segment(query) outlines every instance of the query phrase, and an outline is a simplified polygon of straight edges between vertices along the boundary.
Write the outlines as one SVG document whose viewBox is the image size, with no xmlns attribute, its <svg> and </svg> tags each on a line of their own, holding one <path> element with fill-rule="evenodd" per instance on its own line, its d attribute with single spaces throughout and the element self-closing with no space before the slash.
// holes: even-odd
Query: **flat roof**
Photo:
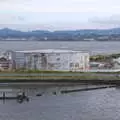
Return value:
<svg viewBox="0 0 120 120">
<path fill-rule="evenodd" d="M 83 53 L 87 53 L 89 52 L 81 51 L 77 51 L 69 50 L 55 49 L 41 49 L 39 50 L 28 50 L 20 51 L 16 51 L 14 52 L 27 53 L 70 53 L 68 52 L 74 53 L 78 52 Z"/>
</svg>

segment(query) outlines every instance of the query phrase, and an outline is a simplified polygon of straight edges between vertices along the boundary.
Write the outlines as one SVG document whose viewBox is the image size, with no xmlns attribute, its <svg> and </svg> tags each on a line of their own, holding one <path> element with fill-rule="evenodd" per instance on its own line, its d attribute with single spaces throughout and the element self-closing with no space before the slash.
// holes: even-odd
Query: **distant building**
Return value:
<svg viewBox="0 0 120 120">
<path fill-rule="evenodd" d="M 11 57 L 12 61 L 14 60 L 16 65 L 16 69 L 22 68 L 27 69 L 45 70 L 49 70 L 64 71 L 84 71 L 89 69 L 89 53 L 87 52 L 77 51 L 67 50 L 49 49 L 45 49 L 41 50 L 37 50 L 21 51 L 16 51 L 11 53 L 13 54 L 9 54 Z"/>
<path fill-rule="evenodd" d="M 111 63 L 103 62 L 90 62 L 90 69 L 93 69 L 91 70 L 96 69 L 109 69 L 113 67 Z"/>
<path fill-rule="evenodd" d="M 0 56 L 0 69 L 1 71 L 8 70 L 12 69 L 12 66 L 11 68 L 12 64 L 11 61 L 5 57 L 4 56 Z"/>
<path fill-rule="evenodd" d="M 92 38 L 84 38 L 84 41 L 94 41 L 96 39 Z"/>
</svg>

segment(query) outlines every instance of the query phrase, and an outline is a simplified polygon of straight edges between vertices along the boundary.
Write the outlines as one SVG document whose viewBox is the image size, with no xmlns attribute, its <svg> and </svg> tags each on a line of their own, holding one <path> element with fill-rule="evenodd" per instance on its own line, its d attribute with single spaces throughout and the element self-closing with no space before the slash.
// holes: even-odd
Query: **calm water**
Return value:
<svg viewBox="0 0 120 120">
<path fill-rule="evenodd" d="M 45 91 L 45 88 L 40 88 L 42 89 L 40 90 L 44 89 L 45 94 L 44 95 L 40 97 L 36 97 L 31 95 L 30 100 L 30 102 L 25 102 L 21 104 L 20 104 L 13 100 L 14 101 L 6 101 L 3 105 L 3 102 L 0 102 L 0 119 L 3 120 L 119 120 L 120 118 L 120 89 L 112 88 L 103 89 L 99 90 L 88 91 L 72 93 L 67 94 L 63 94 L 57 93 L 57 95 L 48 94 L 51 92 L 56 89 L 57 89 L 58 92 L 58 88 L 53 87 L 55 88 L 50 88 Z"/>
<path fill-rule="evenodd" d="M 17 41 L 10 41 L 12 42 L 6 41 L 7 42 L 2 41 L 2 43 L 0 40 L 0 50 L 9 50 L 7 49 L 14 50 L 24 50 L 41 49 L 45 49 L 49 48 L 52 49 L 50 48 L 57 49 L 66 49 L 79 50 L 83 50 L 88 51 L 92 54 L 101 54 L 116 53 L 120 53 L 120 42 L 96 42 L 98 41 L 90 42 L 45 42 L 31 41 L 27 42 L 29 41 L 19 42 L 21 41 L 15 42 Z"/>
</svg>

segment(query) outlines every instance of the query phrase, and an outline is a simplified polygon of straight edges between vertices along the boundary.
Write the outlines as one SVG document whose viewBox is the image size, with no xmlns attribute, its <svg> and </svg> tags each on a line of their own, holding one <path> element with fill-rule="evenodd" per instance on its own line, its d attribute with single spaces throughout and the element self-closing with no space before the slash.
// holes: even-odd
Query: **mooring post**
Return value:
<svg viewBox="0 0 120 120">
<path fill-rule="evenodd" d="M 25 92 L 23 92 L 22 95 L 23 99 L 25 96 Z"/>
<path fill-rule="evenodd" d="M 5 92 L 3 92 L 3 103 L 5 103 Z"/>
<path fill-rule="evenodd" d="M 5 99 L 5 92 L 3 92 L 3 99 Z"/>
</svg>

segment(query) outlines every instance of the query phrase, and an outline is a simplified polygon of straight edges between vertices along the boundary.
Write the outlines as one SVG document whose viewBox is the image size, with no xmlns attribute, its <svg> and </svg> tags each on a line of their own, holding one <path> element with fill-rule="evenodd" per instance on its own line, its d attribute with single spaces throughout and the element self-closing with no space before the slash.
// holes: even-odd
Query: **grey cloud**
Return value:
<svg viewBox="0 0 120 120">
<path fill-rule="evenodd" d="M 21 16 L 14 16 L 13 19 L 15 18 L 17 21 L 25 21 L 25 18 Z"/>
<path fill-rule="evenodd" d="M 90 19 L 89 18 L 89 22 L 97 24 L 101 24 L 112 25 L 120 25 L 120 15 L 111 15 L 113 16 L 105 17 L 100 17 L 102 18 L 98 17 L 94 17 Z"/>
<path fill-rule="evenodd" d="M 25 17 L 24 17 L 21 15 L 5 14 L 0 14 L 1 18 L 0 16 L 0 24 L 10 24 L 23 23 L 26 21 Z"/>
<path fill-rule="evenodd" d="M 0 2 L 14 2 L 16 0 L 0 0 Z"/>
</svg>

